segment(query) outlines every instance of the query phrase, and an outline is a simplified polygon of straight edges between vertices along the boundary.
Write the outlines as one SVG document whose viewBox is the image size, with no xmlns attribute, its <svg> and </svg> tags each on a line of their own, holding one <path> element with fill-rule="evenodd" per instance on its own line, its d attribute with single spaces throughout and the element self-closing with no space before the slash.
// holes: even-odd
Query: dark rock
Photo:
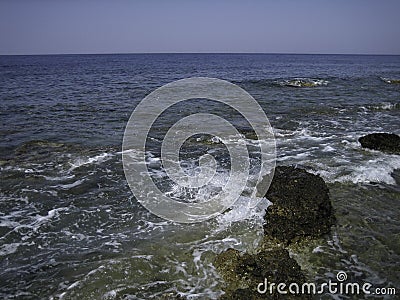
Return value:
<svg viewBox="0 0 400 300">
<path fill-rule="evenodd" d="M 257 134 L 253 131 L 246 131 L 248 132 L 244 132 L 244 137 L 245 135 L 246 139 L 254 140 L 258 140 L 258 138 Z"/>
<path fill-rule="evenodd" d="M 227 284 L 226 293 L 220 299 L 311 299 L 310 295 L 280 294 L 273 288 L 270 293 L 269 287 L 264 295 L 257 291 L 258 284 L 266 282 L 278 284 L 279 283 L 284 283 L 288 286 L 292 283 L 297 283 L 300 287 L 306 280 L 306 279 L 300 267 L 294 259 L 290 257 L 288 251 L 285 249 L 265 250 L 253 255 L 245 253 L 243 254 L 236 250 L 232 249 L 228 250 L 218 255 L 215 260 L 214 264 Z"/>
<path fill-rule="evenodd" d="M 273 180 L 266 196 L 273 204 L 267 210 L 265 217 L 266 223 L 264 227 L 265 237 L 256 254 L 241 253 L 233 249 L 229 249 L 216 257 L 214 264 L 226 283 L 225 294 L 220 298 L 225 300 L 236 299 L 313 299 L 311 294 L 280 294 L 274 288 L 270 294 L 271 282 L 276 284 L 283 283 L 289 285 L 296 282 L 299 287 L 306 282 L 306 278 L 297 262 L 289 256 L 289 251 L 283 247 L 289 245 L 296 246 L 302 243 L 293 243 L 299 240 L 304 241 L 310 238 L 316 238 L 328 233 L 335 222 L 335 218 L 329 196 L 329 190 L 321 177 L 310 173 L 303 169 L 292 167 L 281 166 L 276 168 Z M 265 294 L 259 293 L 257 289 L 260 283 L 265 283 L 265 280 L 269 283 Z"/>
<path fill-rule="evenodd" d="M 382 78 L 383 81 L 389 84 L 400 84 L 400 79 L 394 79 Z"/>
<path fill-rule="evenodd" d="M 395 134 L 385 133 L 373 133 L 359 138 L 359 142 L 360 142 L 362 147 L 370 149 L 377 150 L 393 154 L 400 154 L 400 136 Z"/>
<path fill-rule="evenodd" d="M 303 169 L 285 166 L 280 166 L 275 169 L 274 177 L 266 196 L 273 204 L 267 210 L 265 217 L 264 231 L 266 235 L 275 239 L 287 245 L 304 238 L 315 238 L 330 232 L 331 227 L 335 221 L 333 210 L 329 197 L 329 191 L 324 181 L 320 176 L 312 174 Z"/>
<path fill-rule="evenodd" d="M 238 289 L 236 290 L 235 290 L 225 294 L 218 299 L 222 300 L 255 300 L 262 299 L 260 294 L 250 289 Z"/>
</svg>

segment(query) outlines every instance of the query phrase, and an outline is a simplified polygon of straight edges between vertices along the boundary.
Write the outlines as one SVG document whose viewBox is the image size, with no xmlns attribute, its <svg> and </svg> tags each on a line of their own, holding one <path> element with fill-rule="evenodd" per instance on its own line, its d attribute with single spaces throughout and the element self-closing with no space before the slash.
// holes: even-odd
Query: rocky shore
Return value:
<svg viewBox="0 0 400 300">
<path fill-rule="evenodd" d="M 320 238 L 329 235 L 332 227 L 336 224 L 336 219 L 329 195 L 329 189 L 322 178 L 303 169 L 293 166 L 277 166 L 270 187 L 265 196 L 273 204 L 266 209 L 264 229 L 264 237 L 255 253 L 241 252 L 231 248 L 217 255 L 214 261 L 214 265 L 225 282 L 224 293 L 219 299 L 223 300 L 247 300 L 270 299 L 312 299 L 313 295 L 309 293 L 290 293 L 284 294 L 278 293 L 276 285 L 271 288 L 271 284 L 285 284 L 287 289 L 294 282 L 300 287 L 305 283 L 309 282 L 308 274 L 301 267 L 297 260 L 299 256 L 307 252 L 307 245 Z M 391 154 L 400 154 L 400 136 L 390 133 L 373 133 L 358 138 L 362 147 Z M 178 296 L 173 299 L 184 299 Z"/>
<path fill-rule="evenodd" d="M 305 170 L 291 166 L 280 166 L 276 168 L 274 177 L 270 187 L 265 197 L 273 203 L 267 210 L 265 215 L 264 240 L 255 254 L 243 253 L 233 249 L 229 249 L 216 257 L 214 264 L 226 283 L 225 293 L 220 299 L 312 299 L 310 294 L 279 294 L 276 289 L 266 290 L 265 294 L 256 289 L 267 288 L 259 284 L 266 281 L 272 283 L 297 283 L 300 287 L 306 280 L 306 275 L 294 258 L 292 258 L 288 247 L 314 239 L 330 233 L 330 229 L 335 223 L 335 217 L 329 197 L 329 190 L 321 177 L 310 173 Z"/>
</svg>

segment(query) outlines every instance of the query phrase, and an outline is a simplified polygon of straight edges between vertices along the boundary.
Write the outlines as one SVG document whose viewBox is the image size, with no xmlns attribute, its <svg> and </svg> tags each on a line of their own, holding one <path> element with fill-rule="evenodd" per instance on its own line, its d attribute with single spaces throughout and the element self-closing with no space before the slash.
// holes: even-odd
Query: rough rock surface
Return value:
<svg viewBox="0 0 400 300">
<path fill-rule="evenodd" d="M 305 277 L 296 261 L 290 257 L 287 249 L 277 249 L 266 251 L 262 251 L 256 254 L 252 255 L 245 253 L 243 254 L 231 248 L 217 256 L 214 264 L 226 282 L 227 284 L 226 293 L 220 298 L 228 300 L 235 299 L 311 299 L 309 295 L 304 295 L 288 294 L 284 295 L 280 294 L 273 287 L 270 293 L 270 283 L 284 283 L 289 286 L 292 283 L 296 283 L 300 286 L 306 281 Z M 265 283 L 265 278 L 269 286 L 264 294 L 258 292 L 257 288 L 260 283 Z M 262 289 L 265 289 L 263 284 Z"/>
<path fill-rule="evenodd" d="M 314 238 L 330 232 L 331 227 L 335 221 L 333 210 L 329 197 L 329 191 L 324 181 L 320 176 L 312 174 L 303 169 L 292 167 L 280 166 L 275 169 L 274 177 L 266 196 L 273 204 L 267 210 L 265 217 L 266 222 L 264 228 L 265 234 L 285 244 L 289 244 L 303 238 L 308 237 Z"/>
<path fill-rule="evenodd" d="M 377 150 L 393 154 L 400 154 L 400 136 L 395 134 L 387 133 L 373 133 L 359 138 L 359 142 L 360 142 L 362 147 L 370 149 Z"/>
<path fill-rule="evenodd" d="M 287 284 L 296 283 L 300 286 L 306 281 L 305 276 L 297 262 L 289 256 L 289 251 L 284 247 L 296 242 L 318 237 L 329 232 L 335 220 L 327 186 L 321 177 L 298 168 L 281 166 L 276 168 L 273 180 L 266 196 L 273 204 L 267 210 L 265 217 L 266 223 L 264 227 L 265 238 L 263 244 L 258 248 L 259 252 L 255 254 L 242 253 L 233 249 L 229 249 L 216 257 L 214 264 L 226 283 L 225 294 L 220 298 L 226 300 L 236 299 L 240 300 L 245 299 L 313 299 L 310 294 L 279 294 L 275 289 L 271 295 L 268 289 L 265 295 L 257 291 L 258 285 L 266 280 L 270 283 L 283 283 Z"/>
</svg>

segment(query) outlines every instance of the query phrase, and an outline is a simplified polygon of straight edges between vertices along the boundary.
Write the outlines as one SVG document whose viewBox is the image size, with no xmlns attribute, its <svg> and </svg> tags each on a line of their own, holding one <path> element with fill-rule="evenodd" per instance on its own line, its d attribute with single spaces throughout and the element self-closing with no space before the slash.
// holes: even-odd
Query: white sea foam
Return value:
<svg viewBox="0 0 400 300">
<path fill-rule="evenodd" d="M 333 146 L 327 145 L 321 150 L 324 152 L 332 152 L 336 150 L 332 147 Z"/>
<path fill-rule="evenodd" d="M 363 183 L 382 183 L 394 185 L 396 182 L 392 175 L 393 171 L 400 168 L 400 157 L 396 155 L 389 155 L 374 151 L 375 157 L 366 160 L 363 156 L 359 157 L 355 160 L 352 160 L 348 158 L 338 156 L 333 158 L 333 161 L 325 162 L 321 161 L 317 162 L 313 162 L 311 172 L 320 175 L 326 182 L 356 183 L 354 184 Z"/>
<path fill-rule="evenodd" d="M 103 295 L 102 299 L 115 299 L 117 295 L 117 290 L 112 290 L 107 292 Z"/>
<path fill-rule="evenodd" d="M 218 224 L 217 231 L 223 230 L 232 225 L 233 223 L 238 222 L 245 220 L 252 220 L 255 222 L 263 223 L 263 217 L 268 206 L 271 205 L 271 202 L 264 198 L 252 198 L 241 196 L 228 211 L 222 214 L 217 217 Z"/>
<path fill-rule="evenodd" d="M 98 164 L 106 161 L 112 158 L 113 156 L 113 154 L 105 152 L 92 157 L 86 158 L 78 158 L 74 160 L 74 161 L 70 163 L 71 165 L 71 169 L 70 167 L 69 171 L 72 171 L 82 166 L 91 164 L 95 163 Z"/>
<path fill-rule="evenodd" d="M 81 184 L 86 180 L 84 179 L 79 179 L 72 183 L 68 184 L 59 184 L 55 186 L 52 186 L 52 188 L 57 188 L 57 189 L 59 188 L 65 190 L 67 190 L 80 185 Z"/>
<path fill-rule="evenodd" d="M 323 253 L 324 251 L 323 247 L 322 246 L 319 246 L 315 247 L 312 251 L 312 253 Z"/>
<path fill-rule="evenodd" d="M 21 244 L 22 243 L 12 243 L 8 244 L 5 244 L 0 247 L 0 256 L 3 256 L 11 254 L 16 252 L 18 248 Z"/>
<path fill-rule="evenodd" d="M 393 110 L 399 108 L 400 108 L 400 107 L 399 103 L 393 103 L 385 102 L 380 105 L 375 107 L 375 108 L 385 110 Z"/>
<path fill-rule="evenodd" d="M 400 102 L 383 102 L 381 103 L 364 106 L 361 106 L 360 109 L 361 109 L 365 112 L 372 111 L 387 111 L 400 110 Z"/>
<path fill-rule="evenodd" d="M 12 221 L 5 219 L 7 220 L 1 220 L 0 223 L 0 227 L 5 227 L 14 228 L 21 225 L 19 222 Z M 10 216 L 5 216 L 8 217 Z"/>
<path fill-rule="evenodd" d="M 280 162 L 290 160 L 299 160 L 301 161 L 308 157 L 311 154 L 308 152 L 302 152 L 292 155 L 285 155 L 276 159 Z"/>
<path fill-rule="evenodd" d="M 389 184 L 396 184 L 395 180 L 391 175 L 394 170 L 400 168 L 400 157 L 396 155 L 383 155 L 375 159 L 371 159 L 359 165 L 352 166 L 350 174 L 338 177 L 335 181 L 342 182 L 364 183 L 377 182 Z"/>
<path fill-rule="evenodd" d="M 70 208 L 66 207 L 61 207 L 59 208 L 53 209 L 48 211 L 47 214 L 48 215 L 41 216 L 43 215 L 38 215 L 36 216 L 34 221 L 31 225 L 35 227 L 36 228 L 52 219 L 52 218 L 57 217 L 58 217 L 61 211 L 66 211 Z"/>
<path fill-rule="evenodd" d="M 71 285 L 67 287 L 67 290 L 69 290 L 77 287 L 78 285 L 79 287 L 80 281 L 77 281 L 71 284 Z"/>
<path fill-rule="evenodd" d="M 309 87 L 324 86 L 328 85 L 329 81 L 321 79 L 309 78 L 292 78 L 294 79 L 289 79 L 285 80 L 277 81 L 278 84 L 283 86 L 298 87 Z"/>
<path fill-rule="evenodd" d="M 51 181 L 62 181 L 74 178 L 76 176 L 73 174 L 69 175 L 59 176 L 43 176 L 46 180 Z"/>
</svg>

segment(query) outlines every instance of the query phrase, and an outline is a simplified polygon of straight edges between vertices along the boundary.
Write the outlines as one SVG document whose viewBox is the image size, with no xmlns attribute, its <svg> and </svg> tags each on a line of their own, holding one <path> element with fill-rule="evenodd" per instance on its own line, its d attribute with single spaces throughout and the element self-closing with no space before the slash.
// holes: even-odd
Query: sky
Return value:
<svg viewBox="0 0 400 300">
<path fill-rule="evenodd" d="M 235 0 L 115 0 L 111 1 L 99 0 L 0 0 L 0 54 L 52 54 L 87 53 L 163 53 L 167 52 L 212 53 L 220 52 L 237 53 L 326 53 L 349 54 L 400 54 L 400 0 L 394 0 L 256 0 L 239 1 Z"/>
</svg>

